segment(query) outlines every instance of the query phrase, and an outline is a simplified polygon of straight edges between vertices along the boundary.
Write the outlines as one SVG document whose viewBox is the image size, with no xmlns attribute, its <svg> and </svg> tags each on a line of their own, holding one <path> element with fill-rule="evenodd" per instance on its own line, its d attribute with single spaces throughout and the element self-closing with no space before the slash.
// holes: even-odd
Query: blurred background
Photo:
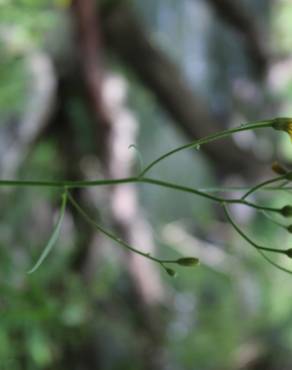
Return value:
<svg viewBox="0 0 292 370">
<path fill-rule="evenodd" d="M 219 208 L 208 200 L 153 186 L 129 184 L 112 187 L 99 187 L 74 191 L 74 197 L 100 223 L 137 248 L 163 258 L 176 258 L 187 255 L 200 257 L 201 265 L 196 268 L 176 268 L 178 275 L 174 280 L 156 265 L 141 257 L 128 253 L 86 224 L 71 206 L 67 208 L 60 238 L 48 258 L 33 275 L 26 274 L 39 256 L 51 233 L 60 203 L 60 190 L 49 188 L 1 188 L 0 196 L 0 370 L 72 370 L 147 370 L 283 370 L 292 368 L 292 277 L 275 269 L 233 231 Z M 0 0 L 0 179 L 71 180 L 131 177 L 139 172 L 139 168 L 170 149 L 206 135 L 250 121 L 292 115 L 292 3 L 288 0 L 18 0 Z M 197 188 L 247 186 L 272 176 L 271 163 L 276 159 L 288 165 L 292 157 L 292 147 L 287 135 L 268 130 L 238 134 L 229 139 L 206 145 L 200 149 L 181 152 L 159 164 L 151 172 L 151 176 Z M 239 206 L 231 208 L 234 218 L 258 243 L 283 248 L 291 246 L 291 236 L 255 211 Z M 263 192 L 254 198 L 274 207 L 287 204 L 292 197 L 287 192 Z M 276 260 L 289 267 L 289 260 Z M 228 191 L 229 196 L 239 195 Z"/>
</svg>

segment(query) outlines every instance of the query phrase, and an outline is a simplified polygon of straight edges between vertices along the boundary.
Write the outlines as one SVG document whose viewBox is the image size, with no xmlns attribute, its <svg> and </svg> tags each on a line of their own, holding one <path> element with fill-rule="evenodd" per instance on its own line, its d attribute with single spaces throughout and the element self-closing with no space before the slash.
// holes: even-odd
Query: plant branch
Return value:
<svg viewBox="0 0 292 370">
<path fill-rule="evenodd" d="M 111 185 L 133 183 L 145 183 L 181 191 L 197 195 L 203 197 L 221 204 L 224 203 L 245 205 L 255 209 L 279 213 L 281 212 L 281 208 L 268 207 L 260 205 L 241 199 L 231 199 L 215 196 L 206 192 L 198 190 L 197 189 L 151 178 L 129 177 L 130 178 L 118 179 L 95 180 L 91 181 L 42 181 L 0 180 L 0 186 L 31 187 L 54 187 L 61 188 L 65 187 L 68 189 L 82 188 L 106 185 Z"/>
<path fill-rule="evenodd" d="M 292 271 L 276 263 L 264 254 L 264 251 L 281 254 L 287 255 L 287 250 L 270 248 L 262 246 L 261 246 L 256 243 L 242 231 L 239 227 L 233 220 L 231 216 L 228 211 L 227 207 L 224 203 L 223 205 L 224 211 L 227 219 L 232 226 L 237 232 L 240 236 L 256 249 L 266 261 L 267 261 L 275 267 L 281 270 L 290 274 L 292 274 Z"/>
<path fill-rule="evenodd" d="M 141 172 L 140 176 L 144 176 L 147 172 L 157 164 L 166 158 L 178 152 L 183 150 L 202 146 L 203 145 L 229 136 L 233 134 L 238 132 L 256 129 L 261 128 L 270 127 L 273 125 L 274 119 L 270 120 L 267 120 L 254 122 L 231 129 L 224 130 L 216 133 L 195 141 L 191 143 L 181 146 L 170 151 L 161 156 L 152 162 Z"/>
<path fill-rule="evenodd" d="M 70 194 L 69 192 L 68 194 L 68 198 L 71 203 L 76 209 L 79 213 L 84 219 L 86 221 L 98 230 L 117 243 L 130 251 L 140 255 L 155 262 L 160 264 L 161 265 L 171 263 L 177 263 L 176 260 L 171 260 L 161 259 L 151 256 L 150 253 L 146 253 L 139 250 L 133 247 L 132 246 L 113 234 L 113 233 L 107 230 L 103 227 L 96 223 L 81 207 L 74 199 Z"/>
<path fill-rule="evenodd" d="M 182 72 L 171 60 L 152 40 L 144 29 L 132 10 L 124 1 L 104 11 L 102 18 L 103 29 L 107 44 L 126 66 L 130 68 L 141 83 L 152 92 L 158 103 L 170 116 L 175 124 L 189 137 L 193 139 L 207 136 L 219 127 L 223 127 L 224 123 L 217 118 L 210 111 L 208 102 L 204 101 L 200 95 L 195 93 L 184 77 Z M 204 147 L 204 151 L 215 164 L 220 167 L 220 171 L 232 173 L 237 172 L 243 172 L 250 176 L 259 170 L 259 160 L 249 152 L 241 151 L 233 141 L 229 140 L 224 144 L 228 145 L 228 150 L 222 150 L 222 146 L 217 143 L 211 146 Z"/>
<path fill-rule="evenodd" d="M 261 188 L 279 181 L 287 179 L 287 175 L 289 174 L 290 176 L 292 173 L 292 172 L 288 172 L 290 173 L 286 174 L 270 179 L 258 184 L 255 186 L 249 189 L 241 198 L 243 200 L 247 198 L 247 197 Z M 281 187 L 282 189 L 282 186 Z"/>
</svg>

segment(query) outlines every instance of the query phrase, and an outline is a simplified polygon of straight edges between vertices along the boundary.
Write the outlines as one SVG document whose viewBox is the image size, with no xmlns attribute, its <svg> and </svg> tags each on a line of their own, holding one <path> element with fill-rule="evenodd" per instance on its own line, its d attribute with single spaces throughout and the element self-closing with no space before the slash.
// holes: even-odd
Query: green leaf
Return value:
<svg viewBox="0 0 292 370">
<path fill-rule="evenodd" d="M 37 261 L 30 271 L 28 271 L 28 275 L 36 271 L 48 255 L 52 249 L 57 240 L 59 236 L 65 212 L 67 200 L 67 192 L 64 192 L 62 196 L 62 203 L 61 205 L 59 217 L 54 229 L 49 240 L 48 241 L 42 253 Z"/>
</svg>

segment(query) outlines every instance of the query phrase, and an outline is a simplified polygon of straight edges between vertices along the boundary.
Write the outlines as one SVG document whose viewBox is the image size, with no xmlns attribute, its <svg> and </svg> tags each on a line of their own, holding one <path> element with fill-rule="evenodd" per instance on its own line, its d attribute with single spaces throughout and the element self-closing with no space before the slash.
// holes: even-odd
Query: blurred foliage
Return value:
<svg viewBox="0 0 292 370">
<path fill-rule="evenodd" d="M 57 1 L 53 2 L 50 0 L 0 0 L 0 78 L 1 82 L 0 103 L 0 108 L 1 118 L 5 114 L 18 112 L 19 114 L 24 105 L 29 86 L 29 72 L 27 68 L 27 60 L 29 56 L 36 48 L 43 48 L 47 33 L 55 27 L 59 20 L 61 3 Z"/>
<path fill-rule="evenodd" d="M 275 46 L 277 48 L 277 52 L 281 51 L 290 54 L 291 49 L 292 35 L 292 27 L 291 23 L 292 17 L 292 3 L 288 0 L 282 0 L 275 2 L 273 18 L 272 19 L 273 29 L 273 34 Z"/>
<path fill-rule="evenodd" d="M 101 256 L 92 284 L 88 284 L 76 273 L 72 272 L 72 261 L 79 231 L 73 229 L 69 219 L 65 233 L 44 266 L 30 277 L 25 273 L 36 259 L 50 232 L 55 205 L 60 201 L 57 190 L 9 189 L 1 192 L 0 255 L 0 370 L 64 370 L 75 365 L 62 363 L 63 354 L 69 346 L 77 353 L 88 340 L 94 343 L 99 357 L 100 368 L 104 370 L 143 369 L 141 354 L 145 340 L 143 332 L 139 332 L 138 321 L 129 296 L 129 282 L 118 258 L 113 257 L 113 249 Z M 258 341 L 264 345 L 265 354 L 272 355 L 270 365 L 283 370 L 285 362 L 292 360 L 291 310 L 291 278 L 275 270 L 259 258 L 255 251 L 237 237 L 230 237 L 229 246 L 221 246 L 227 235 L 210 231 L 210 238 L 226 256 L 234 258 L 225 272 L 202 265 L 194 271 L 178 269 L 178 278 L 172 279 L 161 271 L 165 291 L 171 304 L 163 308 L 166 319 L 166 337 L 161 345 L 167 350 L 169 369 L 182 370 L 233 369 L 246 345 Z M 10 115 L 21 115 L 29 90 L 29 73 L 27 67 L 27 59 L 33 51 L 45 48 L 47 34 L 63 19 L 63 12 L 69 4 L 65 1 L 0 0 L 0 123 L 6 123 Z M 189 225 L 190 234 L 210 229 L 217 212 L 209 202 L 179 194 L 174 197 L 172 192 L 143 186 L 140 195 L 146 218 L 151 221 L 161 255 L 178 255 L 177 247 L 175 252 L 161 239 L 163 225 L 179 220 Z M 183 138 L 170 124 L 170 119 L 158 108 L 155 100 L 130 78 L 130 104 L 140 120 L 139 148 L 145 162 L 153 158 L 153 153 L 161 153 L 183 142 Z M 156 27 L 153 32 L 166 50 L 173 49 L 172 56 L 178 60 L 185 52 L 189 62 L 181 62 L 182 67 L 192 66 L 194 56 L 188 48 L 193 37 L 184 21 L 185 13 L 177 2 L 172 14 L 163 1 L 140 2 L 138 8 L 145 8 L 144 18 L 153 21 L 152 16 L 165 16 L 159 33 Z M 189 153 L 182 153 L 156 168 L 161 177 L 174 181 L 178 178 L 187 185 L 200 186 L 216 183 L 216 174 L 204 156 L 199 150 L 194 157 Z M 59 156 L 56 142 L 52 140 L 38 143 L 17 174 L 26 179 L 62 178 L 62 160 Z M 290 52 L 292 33 L 292 7 L 289 0 L 282 0 L 275 4 L 272 20 L 276 49 L 286 53 Z M 291 237 L 284 232 L 278 232 L 268 220 L 253 216 L 248 230 L 255 239 L 267 241 L 271 245 L 289 246 Z M 90 118 L 84 112 L 84 108 L 77 98 L 73 98 L 68 108 L 75 121 L 82 153 L 92 145 L 92 133 L 85 129 Z M 228 81 L 221 82 L 220 70 L 212 69 L 214 75 L 202 80 L 204 94 L 216 95 L 212 87 L 215 82 L 217 94 Z M 292 94 L 291 82 L 275 96 L 281 101 L 290 102 Z M 272 206 L 291 201 L 290 194 L 280 195 L 272 199 L 268 193 L 267 198 Z M 172 21 L 180 10 L 181 14 L 177 18 L 177 48 L 166 30 L 174 29 Z M 232 106 L 228 94 L 214 103 L 217 107 Z M 203 48 L 196 62 L 202 67 L 207 51 Z M 234 63 L 228 52 L 221 49 L 222 58 Z M 180 38 L 189 32 L 188 43 L 183 45 Z M 285 105 L 288 114 L 292 112 L 291 103 Z M 209 41 L 200 34 L 203 43 Z M 208 68 L 201 70 L 208 75 Z"/>
</svg>

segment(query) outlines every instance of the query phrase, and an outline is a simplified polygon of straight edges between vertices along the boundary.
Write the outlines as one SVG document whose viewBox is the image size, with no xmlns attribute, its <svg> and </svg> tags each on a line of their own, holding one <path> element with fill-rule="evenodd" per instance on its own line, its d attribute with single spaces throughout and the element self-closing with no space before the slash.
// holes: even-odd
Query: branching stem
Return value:
<svg viewBox="0 0 292 370">
<path fill-rule="evenodd" d="M 68 194 L 68 198 L 70 202 L 75 208 L 87 223 L 88 223 L 95 228 L 100 232 L 104 234 L 111 239 L 123 247 L 130 251 L 140 255 L 148 259 L 160 264 L 160 265 L 172 263 L 176 263 L 176 260 L 171 260 L 161 259 L 151 256 L 150 253 L 143 252 L 133 247 L 129 244 L 118 237 L 111 232 L 107 230 L 93 219 L 88 214 L 76 201 L 69 192 Z"/>
<path fill-rule="evenodd" d="M 195 141 L 191 143 L 183 145 L 168 152 L 156 159 L 152 162 L 141 172 L 140 176 L 143 177 L 151 169 L 157 164 L 168 157 L 183 150 L 193 148 L 199 147 L 205 144 L 227 137 L 231 135 L 239 132 L 261 128 L 270 127 L 273 125 L 274 121 L 273 119 L 271 120 L 266 120 L 253 122 L 231 129 L 224 130 L 220 132 L 216 133 Z"/>
<path fill-rule="evenodd" d="M 239 227 L 233 220 L 229 212 L 228 211 L 226 204 L 223 204 L 224 211 L 227 219 L 232 226 L 243 239 L 244 239 L 251 245 L 260 253 L 263 258 L 275 267 L 281 270 L 290 274 L 292 274 L 292 271 L 278 264 L 265 255 L 264 251 L 269 252 L 287 255 L 287 250 L 281 249 L 270 248 L 263 246 L 261 246 L 256 243 L 242 231 Z"/>
<path fill-rule="evenodd" d="M 145 183 L 163 187 L 194 194 L 219 203 L 239 204 L 251 207 L 259 210 L 263 210 L 273 212 L 280 212 L 280 208 L 267 207 L 250 202 L 243 199 L 230 199 L 217 196 L 208 193 L 204 191 L 197 190 L 197 189 L 173 183 L 151 178 L 137 177 L 128 177 L 130 178 L 101 180 L 85 181 L 40 181 L 0 180 L 0 186 L 19 187 L 53 187 L 62 188 L 66 187 L 68 189 L 92 187 L 99 186 L 114 185 L 132 183 Z"/>
<path fill-rule="evenodd" d="M 292 256 L 292 249 L 286 250 L 270 248 L 259 245 L 246 235 L 233 220 L 228 210 L 227 205 L 236 204 L 247 206 L 265 212 L 273 212 L 278 213 L 285 217 L 290 217 L 292 206 L 288 205 L 282 208 L 269 207 L 257 204 L 246 200 L 247 197 L 259 190 L 287 190 L 284 186 L 270 187 L 270 185 L 283 180 L 285 186 L 292 175 L 292 171 L 260 183 L 250 188 L 240 190 L 248 190 L 239 198 L 226 198 L 213 193 L 231 190 L 229 189 L 209 189 L 199 189 L 181 185 L 145 176 L 154 166 L 163 160 L 176 153 L 185 149 L 194 148 L 198 148 L 202 145 L 215 141 L 242 131 L 271 127 L 277 130 L 283 130 L 291 134 L 290 127 L 292 123 L 291 119 L 284 118 L 252 122 L 235 128 L 222 131 L 171 150 L 153 161 L 135 177 L 115 179 L 68 181 L 48 181 L 16 180 L 0 180 L 0 187 L 47 187 L 64 189 L 63 197 L 59 219 L 55 228 L 44 250 L 36 264 L 29 272 L 35 271 L 46 257 L 56 241 L 59 234 L 65 211 L 67 198 L 72 205 L 86 221 L 108 237 L 123 247 L 130 251 L 140 255 L 161 265 L 169 275 L 174 276 L 175 271 L 165 265 L 174 263 L 185 266 L 192 266 L 198 264 L 198 259 L 193 257 L 186 257 L 176 260 L 159 259 L 145 252 L 140 251 L 118 237 L 97 223 L 86 212 L 76 201 L 72 196 L 69 191 L 76 188 L 83 188 L 99 186 L 116 185 L 135 183 L 139 184 L 143 183 L 162 187 L 196 195 L 213 201 L 223 206 L 227 220 L 237 232 L 242 237 L 251 245 L 270 263 L 276 267 L 284 271 L 292 274 L 291 271 L 279 265 L 269 258 L 262 252 L 270 252 Z"/>
</svg>

